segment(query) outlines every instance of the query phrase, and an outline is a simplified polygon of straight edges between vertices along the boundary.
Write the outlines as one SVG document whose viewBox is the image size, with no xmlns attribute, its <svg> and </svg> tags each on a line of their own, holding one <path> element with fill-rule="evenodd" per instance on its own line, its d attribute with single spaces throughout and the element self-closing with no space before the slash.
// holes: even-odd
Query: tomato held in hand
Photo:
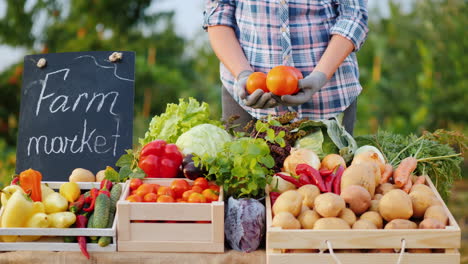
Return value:
<svg viewBox="0 0 468 264">
<path fill-rule="evenodd" d="M 297 68 L 290 66 L 286 66 L 293 71 L 298 79 L 299 81 L 299 79 L 303 79 L 303 75 Z"/>
<path fill-rule="evenodd" d="M 138 189 L 139 186 L 143 184 L 143 181 L 140 179 L 138 178 L 134 178 L 130 180 L 130 191 L 132 191 Z"/>
<path fill-rule="evenodd" d="M 184 192 L 190 190 L 190 186 L 186 180 L 181 179 L 177 179 L 177 180 L 172 181 L 170 188 L 174 191 L 175 197 L 176 198 L 180 198 Z"/>
<path fill-rule="evenodd" d="M 206 203 L 206 199 L 202 194 L 198 193 L 193 193 L 189 196 L 188 201 L 190 203 Z"/>
<path fill-rule="evenodd" d="M 213 201 L 217 201 L 219 198 L 219 196 L 211 189 L 205 189 L 202 193 L 202 195 L 207 199 L 205 200 L 209 203 Z"/>
<path fill-rule="evenodd" d="M 299 78 L 297 77 L 297 73 L 288 66 L 277 66 L 268 72 L 266 81 L 268 90 L 272 93 L 279 96 L 286 95 L 296 94 L 299 90 L 298 86 L 298 82 Z"/>
<path fill-rule="evenodd" d="M 199 186 L 203 189 L 201 190 L 207 189 L 209 185 L 208 186 L 208 181 L 204 178 L 202 177 L 200 177 L 196 179 L 193 184 L 195 186 Z"/>
<path fill-rule="evenodd" d="M 248 78 L 246 84 L 246 89 L 249 94 L 252 94 L 255 90 L 260 89 L 264 91 L 264 92 L 268 92 L 268 90 L 266 84 L 266 79 L 267 75 L 265 73 L 261 72 L 253 72 Z"/>
<path fill-rule="evenodd" d="M 152 192 L 147 194 L 143 197 L 143 201 L 146 202 L 156 202 L 158 197 L 158 195 Z"/>
</svg>

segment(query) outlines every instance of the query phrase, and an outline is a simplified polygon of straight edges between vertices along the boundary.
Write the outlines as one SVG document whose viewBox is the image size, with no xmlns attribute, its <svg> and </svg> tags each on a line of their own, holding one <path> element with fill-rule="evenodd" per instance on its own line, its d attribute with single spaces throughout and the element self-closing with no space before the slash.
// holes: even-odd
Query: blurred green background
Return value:
<svg viewBox="0 0 468 264">
<path fill-rule="evenodd" d="M 185 21 L 189 24 L 200 24 L 200 31 L 188 38 L 176 31 L 175 12 L 158 10 L 159 1 L 143 0 L 88 1 L 70 0 L 39 0 L 35 1 L 15 0 L 3 0 L 4 14 L 0 14 L 0 45 L 22 48 L 26 54 L 98 50 L 130 50 L 136 52 L 136 75 L 134 139 L 143 135 L 152 116 L 163 112 L 167 103 L 176 102 L 178 98 L 192 96 L 209 103 L 213 109 L 214 118 L 220 118 L 220 90 L 218 61 L 209 46 L 206 34 L 201 30 L 202 18 L 201 12 L 198 21 Z M 405 134 L 420 133 L 425 130 L 433 131 L 439 128 L 458 131 L 467 135 L 468 113 L 468 39 L 465 32 L 468 27 L 468 9 L 466 0 L 416 0 L 405 2 L 406 9 L 397 3 L 390 1 L 386 16 L 381 16 L 379 10 L 369 10 L 369 36 L 362 50 L 358 53 L 363 91 L 358 104 L 358 120 L 354 135 L 374 133 L 379 129 Z M 0 72 L 0 182 L 8 182 L 14 172 L 22 71 L 22 63 L 20 59 L 17 63 Z M 457 183 L 449 204 L 464 231 L 468 222 L 465 208 L 468 203 L 468 185 L 465 153 L 464 180 Z M 462 262 L 468 263 L 468 247 L 462 241 Z M 465 231 L 462 238 L 468 239 Z"/>
</svg>

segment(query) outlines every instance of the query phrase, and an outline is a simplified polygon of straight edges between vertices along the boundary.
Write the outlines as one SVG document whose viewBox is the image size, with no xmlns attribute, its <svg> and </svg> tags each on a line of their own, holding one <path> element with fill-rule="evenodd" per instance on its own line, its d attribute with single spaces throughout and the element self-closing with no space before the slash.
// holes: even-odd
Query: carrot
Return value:
<svg viewBox="0 0 468 264">
<path fill-rule="evenodd" d="M 392 165 L 388 164 L 385 164 L 385 169 L 381 177 L 380 184 L 387 183 L 393 174 L 393 169 Z"/>
<path fill-rule="evenodd" d="M 425 176 L 419 176 L 415 182 L 414 185 L 419 184 L 424 184 L 425 182 Z"/>
<path fill-rule="evenodd" d="M 410 191 L 413 184 L 411 180 L 412 179 L 408 179 L 408 180 L 402 188 L 402 190 L 406 192 L 406 193 L 410 193 L 408 192 Z"/>
<path fill-rule="evenodd" d="M 412 172 L 416 169 L 417 165 L 417 159 L 413 157 L 408 157 L 404 159 L 403 159 L 393 174 L 394 182 L 397 187 L 401 188 L 410 180 L 410 176 Z"/>
</svg>

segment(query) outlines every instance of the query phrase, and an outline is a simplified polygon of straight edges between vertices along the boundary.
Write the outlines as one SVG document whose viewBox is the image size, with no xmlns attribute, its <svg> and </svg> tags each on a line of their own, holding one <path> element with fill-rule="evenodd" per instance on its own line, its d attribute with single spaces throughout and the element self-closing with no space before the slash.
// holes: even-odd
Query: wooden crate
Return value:
<svg viewBox="0 0 468 264">
<path fill-rule="evenodd" d="M 332 248 L 337 250 L 344 249 L 384 249 L 389 248 L 400 249 L 404 238 L 406 245 L 405 249 L 413 249 L 424 248 L 439 249 L 443 253 L 404 253 L 400 263 L 423 263 L 427 264 L 440 263 L 447 264 L 460 262 L 460 255 L 459 251 L 461 240 L 460 228 L 438 193 L 428 176 L 427 183 L 434 192 L 436 196 L 442 203 L 449 218 L 449 225 L 444 229 L 375 230 L 284 230 L 278 227 L 272 227 L 272 215 L 270 198 L 268 194 L 266 201 L 267 215 L 267 234 L 266 241 L 267 263 L 271 264 L 288 263 L 335 263 L 333 257 L 328 253 L 323 252 L 328 248 L 326 240 L 330 242 Z M 377 263 L 381 264 L 392 263 L 397 263 L 400 253 L 334 253 L 343 264 L 350 263 Z M 321 253 L 283 253 L 282 249 L 319 249 Z"/>
<path fill-rule="evenodd" d="M 7 235 L 15 235 L 42 236 L 39 240 L 31 242 L 16 242 L 12 243 L 0 242 L 0 251 L 80 251 L 78 243 L 67 243 L 63 242 L 63 236 L 109 236 L 113 237 L 112 243 L 105 247 L 101 247 L 95 243 L 87 243 L 87 250 L 90 252 L 114 252 L 117 250 L 116 229 L 117 225 L 115 216 L 112 228 L 106 228 L 102 229 L 96 228 L 0 228 L 0 236 Z M 84 182 L 78 183 L 81 190 L 88 190 L 92 188 L 100 188 L 100 182 Z M 59 188 L 64 182 L 43 182 L 48 184 L 53 189 L 58 190 Z M 3 208 L 0 214 L 1 215 Z"/>
<path fill-rule="evenodd" d="M 131 202 L 124 200 L 129 194 L 129 184 L 126 184 L 123 195 L 117 205 L 117 211 L 118 223 L 117 227 L 118 235 L 118 251 L 174 252 L 224 252 L 224 210 L 223 193 L 222 189 L 217 202 L 199 204 L 191 203 L 145 203 Z M 164 186 L 169 186 L 174 179 L 145 179 L 144 183 L 154 183 Z M 193 221 L 206 221 L 211 223 L 193 223 Z M 143 220 L 156 222 L 134 222 Z M 172 223 L 168 223 L 164 221 L 175 221 Z"/>
</svg>

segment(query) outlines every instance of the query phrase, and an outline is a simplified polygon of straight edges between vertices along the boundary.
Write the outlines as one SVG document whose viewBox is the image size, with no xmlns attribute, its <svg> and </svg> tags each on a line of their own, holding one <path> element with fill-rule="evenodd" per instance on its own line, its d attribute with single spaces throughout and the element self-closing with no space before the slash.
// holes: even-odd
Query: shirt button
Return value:
<svg viewBox="0 0 468 264">
<path fill-rule="evenodd" d="M 281 27 L 281 32 L 286 33 L 287 30 L 286 27 L 282 26 L 284 27 Z"/>
<path fill-rule="evenodd" d="M 285 6 L 286 2 L 285 0 L 281 0 L 280 2 L 283 6 L 284 4 Z"/>
</svg>

